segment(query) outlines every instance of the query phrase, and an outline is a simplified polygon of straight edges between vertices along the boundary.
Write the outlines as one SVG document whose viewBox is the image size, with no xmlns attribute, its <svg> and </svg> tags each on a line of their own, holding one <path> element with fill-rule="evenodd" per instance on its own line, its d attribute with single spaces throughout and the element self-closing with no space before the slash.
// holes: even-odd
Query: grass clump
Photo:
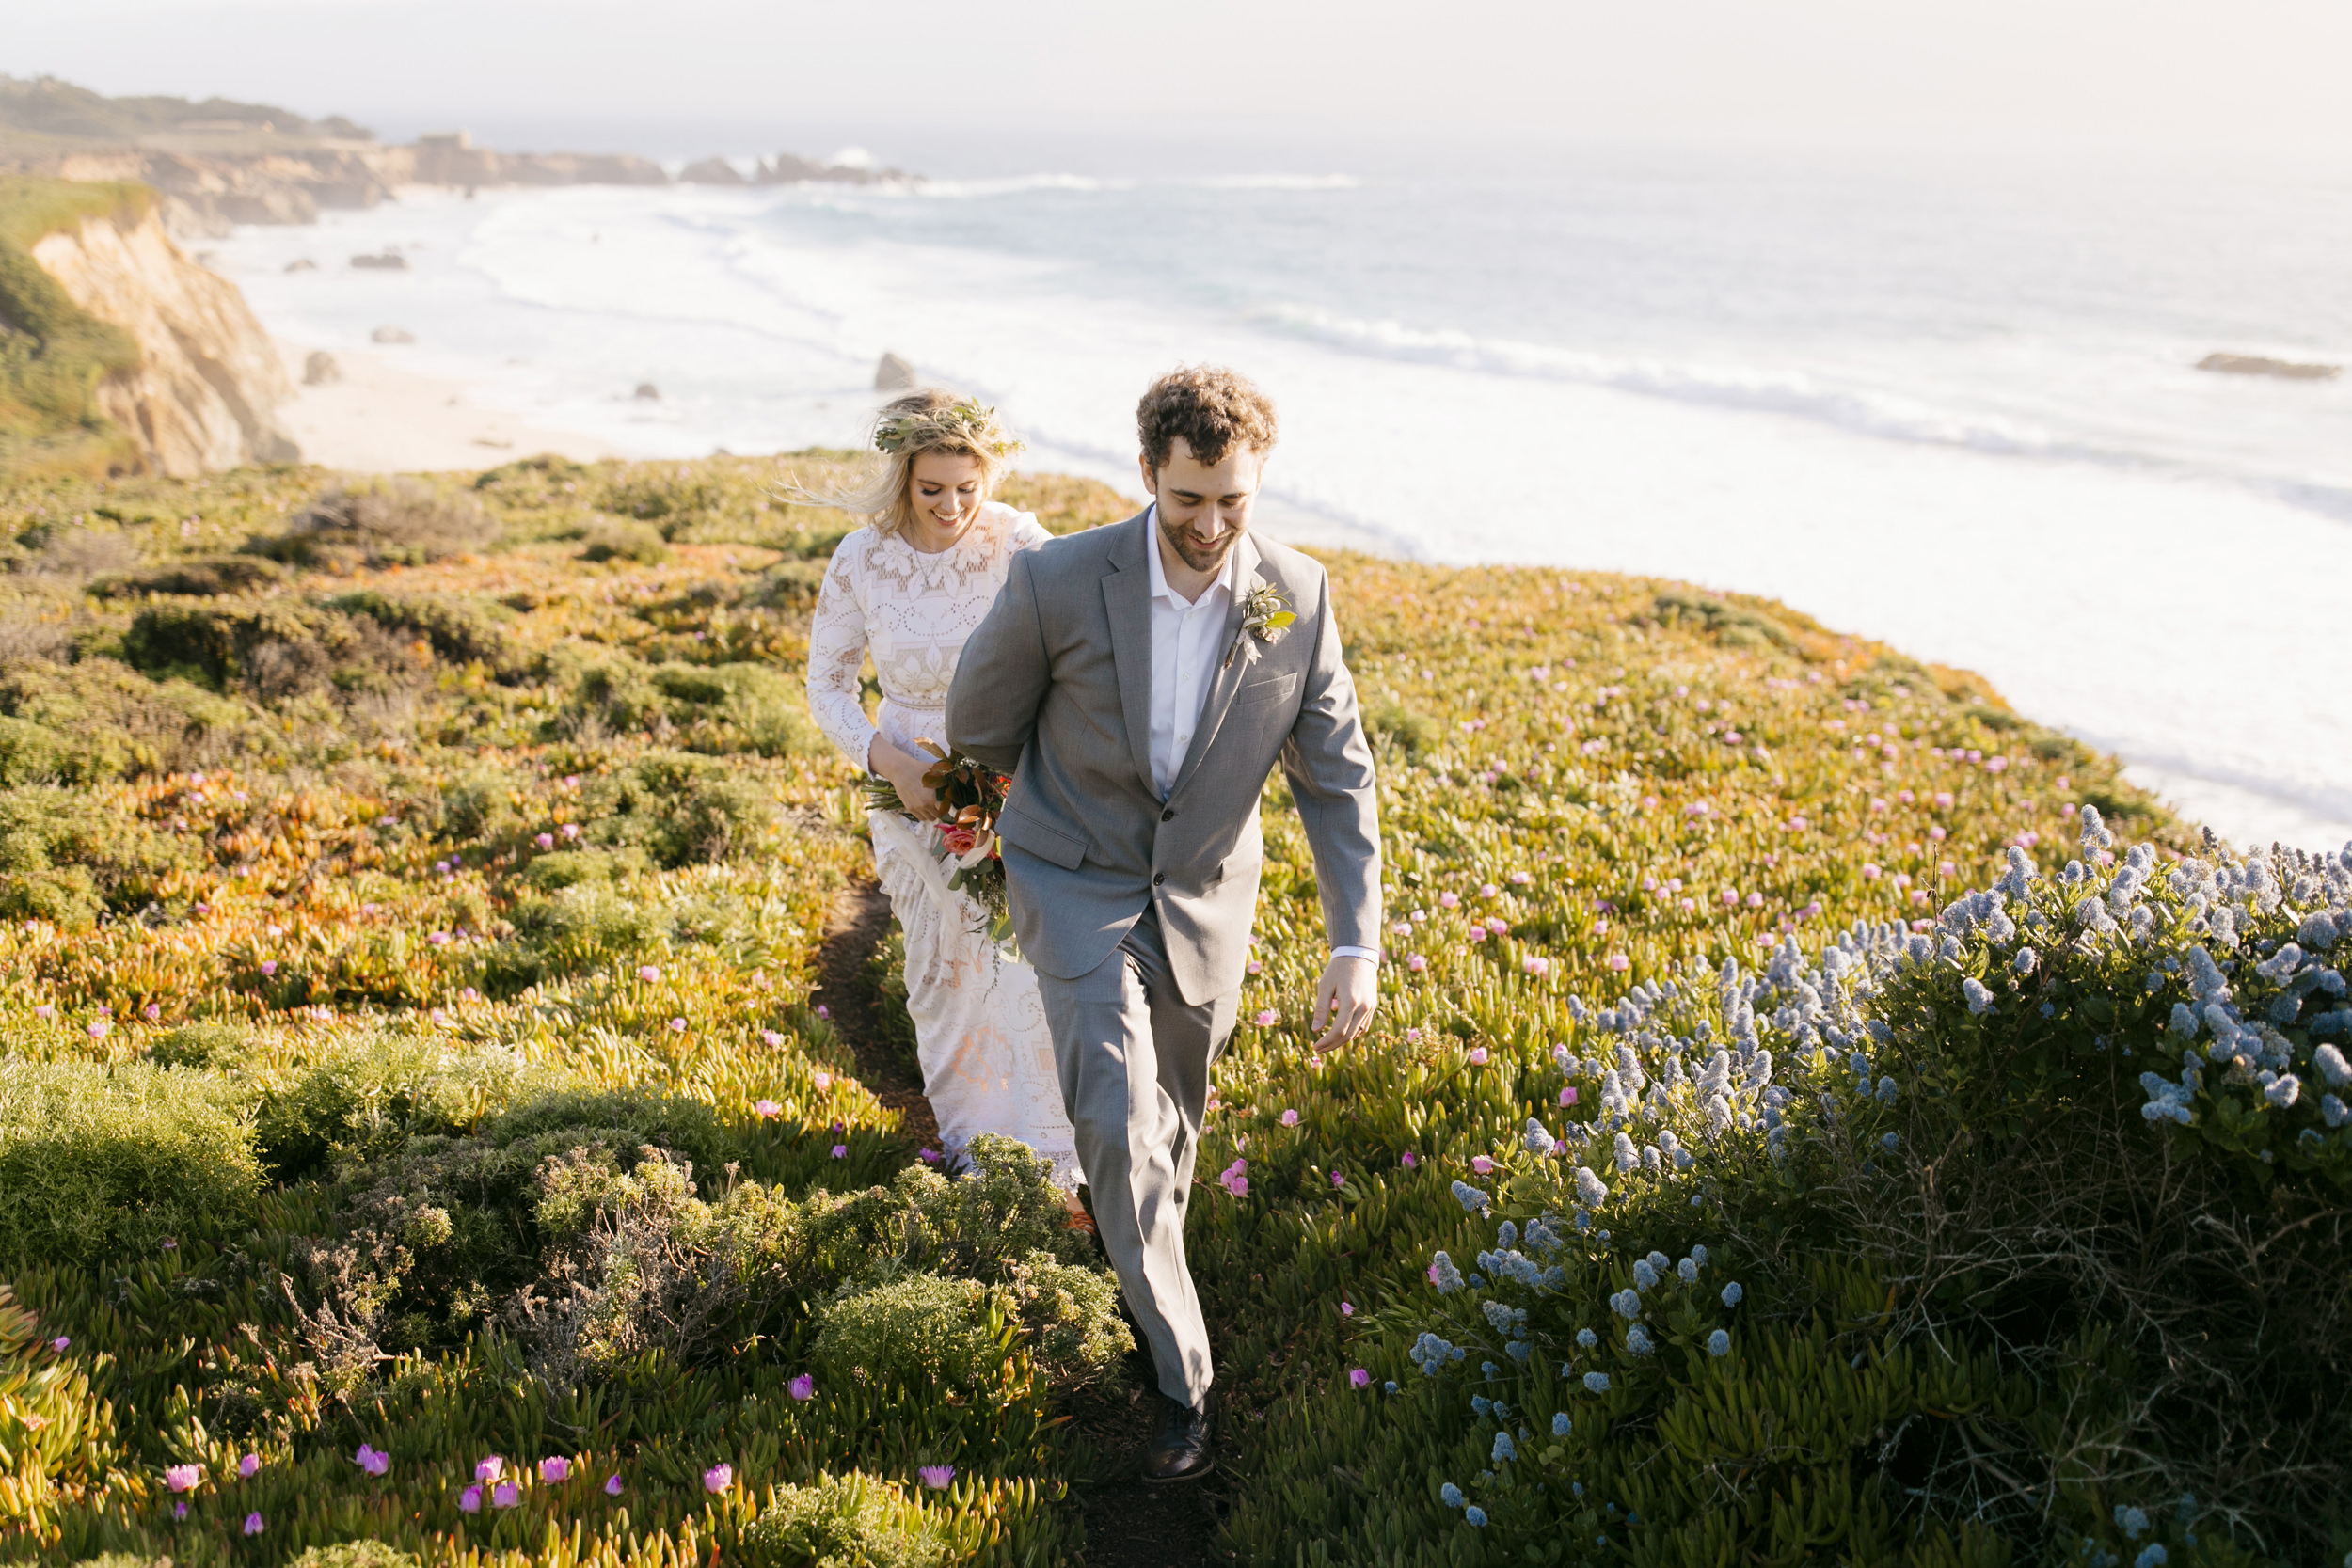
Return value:
<svg viewBox="0 0 2352 1568">
<path fill-rule="evenodd" d="M 132 1064 L 111 1067 L 78 1061 L 38 1062 L 0 1058 L 0 1268 L 150 1250 L 164 1240 L 250 1213 L 262 1183 L 242 1093 L 235 1085 L 193 1073 Z"/>
<path fill-rule="evenodd" d="M 855 1474 L 819 1477 L 813 1484 L 783 1486 L 742 1537 L 745 1560 L 761 1568 L 931 1568 L 949 1560 L 952 1543 L 943 1538 L 922 1507 L 900 1487 L 876 1477 Z"/>
<path fill-rule="evenodd" d="M 422 481 L 398 476 L 387 479 L 338 482 L 326 487 L 310 504 L 294 515 L 281 533 L 257 538 L 250 547 L 273 558 L 303 565 L 358 562 L 373 565 L 423 563 L 481 552 L 496 545 L 501 532 L 499 517 L 471 496 L 461 492 L 446 493 Z"/>
</svg>

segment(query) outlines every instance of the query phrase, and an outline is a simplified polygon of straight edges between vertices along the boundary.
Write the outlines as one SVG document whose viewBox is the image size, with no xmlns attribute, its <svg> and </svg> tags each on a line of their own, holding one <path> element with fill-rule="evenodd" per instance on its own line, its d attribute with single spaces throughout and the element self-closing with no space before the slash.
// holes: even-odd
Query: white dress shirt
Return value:
<svg viewBox="0 0 2352 1568">
<path fill-rule="evenodd" d="M 1235 597 L 1238 551 L 1229 553 L 1222 573 L 1194 601 L 1187 602 L 1166 581 L 1160 528 L 1155 504 L 1148 512 L 1152 659 L 1150 747 L 1153 786 L 1165 800 L 1188 752 L 1215 673 L 1224 651 L 1221 641 Z M 1333 954 L 1378 961 L 1376 950 L 1343 945 L 1332 948 Z"/>
</svg>

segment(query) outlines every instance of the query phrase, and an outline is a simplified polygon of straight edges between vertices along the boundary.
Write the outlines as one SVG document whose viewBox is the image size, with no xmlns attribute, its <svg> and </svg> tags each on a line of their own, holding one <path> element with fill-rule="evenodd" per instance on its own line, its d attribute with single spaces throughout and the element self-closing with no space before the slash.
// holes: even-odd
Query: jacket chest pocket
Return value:
<svg viewBox="0 0 2352 1568">
<path fill-rule="evenodd" d="M 1237 688 L 1232 705 L 1235 710 L 1281 701 L 1295 695 L 1299 687 L 1301 677 L 1298 672 L 1293 671 L 1248 681 Z"/>
</svg>

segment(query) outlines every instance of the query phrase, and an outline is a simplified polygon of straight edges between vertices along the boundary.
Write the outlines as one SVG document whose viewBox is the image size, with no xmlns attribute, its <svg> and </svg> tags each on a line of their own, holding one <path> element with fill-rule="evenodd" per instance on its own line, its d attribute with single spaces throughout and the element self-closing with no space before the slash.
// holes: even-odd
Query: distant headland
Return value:
<svg viewBox="0 0 2352 1568">
<path fill-rule="evenodd" d="M 624 153 L 501 151 L 476 146 L 463 130 L 421 135 L 406 145 L 379 142 L 373 132 L 339 115 L 315 120 L 272 105 L 154 96 L 113 98 L 48 76 L 25 80 L 0 75 L 0 172 L 86 182 L 136 182 L 157 193 L 161 221 L 178 238 L 222 237 L 236 224 L 306 224 L 322 210 L 371 208 L 410 184 L 463 189 L 577 184 L 664 184 L 756 185 L 815 182 L 876 183 L 914 178 L 902 170 L 822 162 L 789 152 L 741 162 L 713 155 L 672 172 L 657 161 Z"/>
</svg>

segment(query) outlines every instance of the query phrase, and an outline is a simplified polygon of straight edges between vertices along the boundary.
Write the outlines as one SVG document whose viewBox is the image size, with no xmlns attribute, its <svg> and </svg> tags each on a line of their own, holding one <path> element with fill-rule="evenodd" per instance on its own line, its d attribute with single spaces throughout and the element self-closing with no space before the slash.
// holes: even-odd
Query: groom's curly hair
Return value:
<svg viewBox="0 0 2352 1568">
<path fill-rule="evenodd" d="M 1273 402 L 1245 376 L 1221 366 L 1182 367 L 1160 377 L 1145 393 L 1137 406 L 1137 427 L 1142 451 L 1154 471 L 1166 466 L 1177 437 L 1184 440 L 1196 459 L 1210 466 L 1221 462 L 1235 443 L 1263 453 L 1275 445 L 1279 432 Z"/>
</svg>

